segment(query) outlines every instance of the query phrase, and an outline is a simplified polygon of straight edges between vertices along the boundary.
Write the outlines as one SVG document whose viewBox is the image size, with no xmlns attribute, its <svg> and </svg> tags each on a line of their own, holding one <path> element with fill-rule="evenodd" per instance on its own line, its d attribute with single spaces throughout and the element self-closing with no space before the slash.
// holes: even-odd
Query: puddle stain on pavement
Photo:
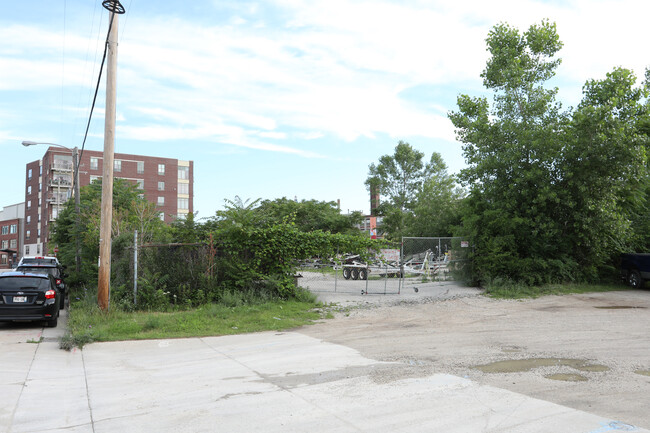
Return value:
<svg viewBox="0 0 650 433">
<path fill-rule="evenodd" d="M 650 376 L 650 370 L 636 370 L 635 373 L 639 375 Z"/>
<path fill-rule="evenodd" d="M 509 373 L 526 372 L 536 368 L 547 367 L 556 367 L 563 366 L 586 372 L 601 372 L 608 371 L 609 367 L 602 365 L 588 363 L 586 360 L 576 359 L 552 358 L 529 358 L 531 359 L 510 360 L 500 361 L 483 365 L 474 366 L 474 368 L 486 373 Z"/>
<path fill-rule="evenodd" d="M 593 308 L 600 309 L 644 309 L 647 307 L 639 306 L 597 306 Z"/>
<path fill-rule="evenodd" d="M 558 374 L 554 374 L 543 376 L 549 379 L 554 380 L 573 382 L 578 382 L 587 381 L 588 379 L 584 376 L 578 374 L 568 373 L 556 373 Z"/>
</svg>

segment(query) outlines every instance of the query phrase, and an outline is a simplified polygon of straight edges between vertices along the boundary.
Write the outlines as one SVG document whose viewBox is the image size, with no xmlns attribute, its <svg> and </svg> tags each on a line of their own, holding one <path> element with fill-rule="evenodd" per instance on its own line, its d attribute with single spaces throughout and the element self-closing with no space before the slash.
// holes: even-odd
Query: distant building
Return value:
<svg viewBox="0 0 650 433">
<path fill-rule="evenodd" d="M 5 269 L 10 268 L 12 264 L 17 263 L 22 255 L 23 235 L 23 230 L 25 214 L 25 203 L 20 203 L 13 205 L 4 207 L 0 212 L 0 269 Z"/>
<path fill-rule="evenodd" d="M 72 151 L 57 147 L 49 147 L 41 160 L 34 161 L 26 165 L 24 244 L 23 255 L 52 254 L 55 246 L 48 245 L 50 238 L 49 228 L 73 193 L 73 174 Z M 116 153 L 114 157 L 114 178 L 122 178 L 136 183 L 146 199 L 156 205 L 161 214 L 161 219 L 168 223 L 178 218 L 183 218 L 189 213 L 193 212 L 193 162 L 167 158 Z M 84 150 L 79 166 L 79 181 L 80 187 L 102 178 L 103 162 L 103 152 Z"/>
</svg>

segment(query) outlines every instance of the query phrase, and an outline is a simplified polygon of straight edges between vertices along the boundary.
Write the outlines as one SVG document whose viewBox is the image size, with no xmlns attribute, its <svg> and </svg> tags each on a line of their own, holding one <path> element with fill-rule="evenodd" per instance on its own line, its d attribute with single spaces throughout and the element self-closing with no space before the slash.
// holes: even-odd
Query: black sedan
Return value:
<svg viewBox="0 0 650 433">
<path fill-rule="evenodd" d="M 50 275 L 42 273 L 14 272 L 0 273 L 0 321 L 45 321 L 48 326 L 56 328 L 59 315 L 59 307 L 62 297 L 62 292 L 57 288 L 55 279 Z"/>
<path fill-rule="evenodd" d="M 66 294 L 66 286 L 63 279 L 67 276 L 59 265 L 49 264 L 35 264 L 21 265 L 17 267 L 16 271 L 31 273 L 41 273 L 53 275 L 57 287 L 62 295 L 60 301 L 60 309 L 64 309 Z"/>
</svg>

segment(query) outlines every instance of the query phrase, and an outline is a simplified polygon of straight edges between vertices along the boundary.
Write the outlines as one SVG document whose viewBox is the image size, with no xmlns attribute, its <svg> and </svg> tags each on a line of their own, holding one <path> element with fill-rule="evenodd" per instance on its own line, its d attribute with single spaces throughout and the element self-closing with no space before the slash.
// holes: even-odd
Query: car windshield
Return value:
<svg viewBox="0 0 650 433">
<path fill-rule="evenodd" d="M 22 277 L 4 277 L 0 279 L 0 289 L 9 290 L 29 289 L 48 288 L 49 280 L 44 278 Z"/>
<path fill-rule="evenodd" d="M 17 268 L 17 271 L 28 272 L 43 274 L 48 274 L 58 278 L 59 275 L 58 268 L 54 267 L 39 267 L 21 266 Z"/>
<path fill-rule="evenodd" d="M 21 265 L 56 265 L 56 259 L 48 258 L 23 258 Z"/>
</svg>

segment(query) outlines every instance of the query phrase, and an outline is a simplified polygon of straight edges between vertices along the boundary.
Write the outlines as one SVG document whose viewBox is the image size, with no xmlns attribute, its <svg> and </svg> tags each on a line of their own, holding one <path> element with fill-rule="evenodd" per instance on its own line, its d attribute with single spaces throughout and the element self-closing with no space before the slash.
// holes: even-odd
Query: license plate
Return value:
<svg viewBox="0 0 650 433">
<path fill-rule="evenodd" d="M 13 298 L 13 302 L 16 303 L 26 303 L 27 301 L 27 297 L 25 296 L 14 296 Z"/>
</svg>

